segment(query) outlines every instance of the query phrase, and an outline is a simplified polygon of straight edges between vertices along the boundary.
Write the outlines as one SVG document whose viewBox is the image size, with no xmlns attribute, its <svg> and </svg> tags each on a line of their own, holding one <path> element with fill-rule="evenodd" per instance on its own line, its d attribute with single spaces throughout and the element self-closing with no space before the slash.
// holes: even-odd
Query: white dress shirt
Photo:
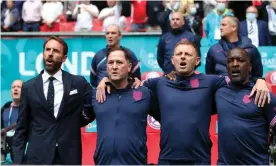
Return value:
<svg viewBox="0 0 276 166">
<path fill-rule="evenodd" d="M 103 20 L 103 29 L 104 33 L 106 29 L 109 25 L 113 24 L 117 25 L 121 28 L 124 28 L 126 21 L 124 16 L 121 16 L 121 10 L 122 6 L 119 4 L 118 4 L 113 7 L 103 8 L 99 14 L 98 19 Z M 115 15 L 110 16 L 112 12 Z"/>
<path fill-rule="evenodd" d="M 248 37 L 252 40 L 252 44 L 256 46 L 257 48 L 259 45 L 258 30 L 257 20 L 256 22 L 256 20 L 252 21 L 248 21 L 247 19 L 247 25 Z M 249 34 L 251 23 L 253 26 L 253 33 L 251 34 Z"/>
<path fill-rule="evenodd" d="M 54 73 L 53 77 L 56 79 L 54 80 L 53 81 L 54 89 L 55 93 L 54 98 L 54 116 L 57 117 L 61 102 L 63 97 L 64 91 L 63 87 L 62 72 L 60 69 L 55 75 Z M 49 77 L 51 77 L 51 75 L 49 75 L 44 69 L 44 73 L 42 75 L 43 84 L 44 94 L 47 101 L 47 97 L 49 82 Z"/>
<path fill-rule="evenodd" d="M 77 15 L 77 21 L 75 27 L 75 31 L 78 32 L 82 31 L 82 29 L 84 29 L 88 31 L 91 31 L 93 26 L 93 15 L 87 11 L 83 9 L 83 6 L 87 6 L 85 7 L 89 9 L 89 10 L 94 12 L 95 16 L 98 16 L 99 12 L 97 6 L 90 4 L 91 5 L 80 4 L 82 5 L 77 5 L 73 12 L 73 16 Z M 80 9 L 80 13 L 76 13 L 78 12 L 78 9 Z"/>
<path fill-rule="evenodd" d="M 49 1 L 51 2 L 47 2 L 43 4 L 41 12 L 41 17 L 42 15 L 43 20 L 50 22 L 53 22 L 57 17 L 62 15 L 63 10 L 63 6 L 61 2 L 57 1 L 58 2 L 53 2 Z M 54 22 L 60 22 L 60 19 L 58 19 Z"/>
<path fill-rule="evenodd" d="M 22 10 L 22 18 L 24 21 L 25 22 L 37 22 L 41 20 L 41 14 L 42 4 L 41 0 L 26 0 L 23 5 Z"/>
<path fill-rule="evenodd" d="M 11 21 L 10 22 L 11 14 L 10 16 L 10 11 L 8 8 L 5 13 L 4 25 L 7 26 L 9 26 Z"/>
</svg>

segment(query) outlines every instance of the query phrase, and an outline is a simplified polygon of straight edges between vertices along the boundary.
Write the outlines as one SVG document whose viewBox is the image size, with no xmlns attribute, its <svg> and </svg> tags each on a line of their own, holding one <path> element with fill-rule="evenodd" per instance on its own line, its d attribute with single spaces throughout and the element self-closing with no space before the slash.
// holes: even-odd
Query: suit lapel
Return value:
<svg viewBox="0 0 276 166">
<path fill-rule="evenodd" d="M 62 100 L 60 106 L 57 117 L 58 119 L 63 112 L 64 112 L 64 108 L 68 98 L 71 87 L 72 80 L 72 76 L 71 78 L 70 76 L 66 71 L 65 73 L 62 69 L 62 76 L 64 91 Z"/>
<path fill-rule="evenodd" d="M 37 78 L 35 82 L 35 86 L 36 90 L 41 102 L 42 102 L 42 104 L 47 111 L 48 109 L 47 103 L 44 93 L 43 82 L 42 77 L 42 73 L 40 73 L 37 77 Z"/>
<path fill-rule="evenodd" d="M 260 34 L 264 34 L 264 33 L 260 31 L 264 28 L 261 28 L 261 23 L 257 20 L 258 36 L 259 44 L 260 47 L 261 41 L 263 36 Z"/>
<path fill-rule="evenodd" d="M 38 100 L 42 102 L 41 103 L 43 106 L 46 112 L 47 112 L 54 118 L 55 118 L 53 114 L 50 112 L 48 107 L 46 98 L 44 94 L 43 81 L 42 76 L 43 70 L 37 77 L 37 78 L 35 82 L 35 88 L 39 97 L 40 100 Z"/>
<path fill-rule="evenodd" d="M 244 29 L 246 37 L 247 35 L 248 37 L 248 32 L 247 21 L 245 21 L 244 24 L 245 29 Z"/>
</svg>

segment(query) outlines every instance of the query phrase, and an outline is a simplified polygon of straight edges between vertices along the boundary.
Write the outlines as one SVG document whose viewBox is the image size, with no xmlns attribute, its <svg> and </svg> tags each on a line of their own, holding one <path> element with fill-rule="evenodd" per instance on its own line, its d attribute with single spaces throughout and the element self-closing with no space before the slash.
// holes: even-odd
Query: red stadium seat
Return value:
<svg viewBox="0 0 276 166">
<path fill-rule="evenodd" d="M 268 87 L 270 90 L 271 91 L 275 94 L 276 94 L 276 71 L 271 71 L 266 74 L 265 79 L 268 85 Z"/>
</svg>

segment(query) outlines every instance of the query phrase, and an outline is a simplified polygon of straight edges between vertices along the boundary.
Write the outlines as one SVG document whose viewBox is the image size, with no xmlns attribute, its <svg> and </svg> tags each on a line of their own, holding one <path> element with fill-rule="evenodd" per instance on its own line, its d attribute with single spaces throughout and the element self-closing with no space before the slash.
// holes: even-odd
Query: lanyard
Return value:
<svg viewBox="0 0 276 166">
<path fill-rule="evenodd" d="M 13 109 L 13 106 L 12 103 L 9 111 L 8 124 L 9 127 L 11 123 L 11 117 Z"/>
</svg>

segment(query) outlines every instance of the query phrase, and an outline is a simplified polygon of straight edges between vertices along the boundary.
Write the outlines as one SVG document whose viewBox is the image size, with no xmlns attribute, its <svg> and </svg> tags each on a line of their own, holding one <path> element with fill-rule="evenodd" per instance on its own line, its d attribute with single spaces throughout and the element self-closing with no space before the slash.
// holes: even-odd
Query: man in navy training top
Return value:
<svg viewBox="0 0 276 166">
<path fill-rule="evenodd" d="M 190 165 L 201 164 L 205 165 L 210 164 L 211 142 L 209 135 L 209 128 L 211 115 L 214 110 L 214 97 L 217 89 L 227 84 L 225 78 L 215 75 L 195 74 L 195 68 L 199 63 L 200 59 L 198 55 L 196 47 L 192 42 L 186 41 L 182 41 L 176 45 L 172 59 L 172 63 L 175 67 L 177 73 L 176 80 L 171 80 L 164 78 L 156 78 L 145 81 L 144 85 L 151 89 L 158 100 L 158 106 L 160 110 L 161 136 L 159 162 L 162 165 L 172 164 L 183 165 L 187 164 Z M 268 93 L 268 89 L 264 80 L 258 80 L 259 87 L 257 89 L 265 88 Z M 103 102 L 101 97 L 98 102 Z M 265 101 L 266 96 L 262 97 Z M 268 95 L 265 92 L 264 95 Z"/>
<path fill-rule="evenodd" d="M 153 98 L 152 93 L 148 88 L 139 86 L 136 90 L 131 88 L 133 81 L 129 80 L 129 74 L 132 68 L 131 57 L 128 53 L 128 51 L 122 48 L 117 48 L 110 51 L 107 56 L 107 71 L 110 81 L 106 83 L 111 87 L 111 93 L 106 98 L 106 102 L 101 104 L 96 101 L 96 91 L 94 88 L 92 102 L 97 121 L 97 144 L 94 156 L 95 164 L 98 165 L 147 165 L 147 147 L 146 145 L 147 137 L 146 133 L 147 117 L 148 113 L 155 118 L 159 119 L 154 113 L 155 106 L 157 105 Z"/>
<path fill-rule="evenodd" d="M 122 35 L 118 26 L 119 25 L 112 24 L 107 27 L 105 36 L 107 42 L 107 46 L 96 53 L 92 60 L 91 64 L 90 75 L 90 82 L 93 87 L 97 87 L 100 82 L 103 78 L 108 76 L 106 70 L 106 58 L 108 50 L 118 48 L 123 48 L 127 51 L 130 56 L 130 61 L 132 65 L 132 68 L 130 72 L 130 76 L 133 78 L 140 79 L 141 75 L 140 70 L 140 66 L 139 62 L 137 58 L 133 52 L 127 48 L 120 46 L 120 41 L 122 37 Z"/>
<path fill-rule="evenodd" d="M 218 140 L 219 154 L 218 165 L 269 165 L 269 155 L 268 151 L 269 147 L 268 139 L 270 126 L 275 134 L 276 129 L 276 97 L 271 93 L 271 103 L 264 106 L 264 108 L 258 108 L 248 96 L 254 85 L 254 84 L 250 78 L 250 74 L 252 67 L 250 57 L 246 51 L 240 48 L 234 48 L 229 53 L 227 57 L 227 69 L 231 82 L 229 85 L 219 89 L 216 93 L 216 102 L 218 114 Z"/>
<path fill-rule="evenodd" d="M 238 30 L 239 25 L 239 21 L 236 17 L 230 16 L 224 16 L 221 22 L 221 28 L 220 26 L 221 36 L 221 40 L 216 44 L 210 47 L 210 48 L 207 54 L 206 61 L 205 70 L 206 74 L 213 74 L 227 76 L 227 71 L 226 67 L 227 61 L 227 55 L 230 50 L 237 47 L 244 49 L 247 51 L 250 57 L 252 66 L 253 67 L 251 72 L 252 80 L 253 81 L 263 76 L 263 67 L 261 59 L 261 56 L 257 48 L 252 44 L 251 39 L 250 39 L 246 36 L 239 36 L 239 32 Z"/>
<path fill-rule="evenodd" d="M 173 12 L 171 15 L 170 21 L 170 25 L 172 28 L 172 30 L 161 36 L 160 40 L 158 44 L 157 57 L 157 61 L 159 65 L 159 66 L 163 71 L 166 74 L 168 74 L 175 71 L 174 67 L 171 61 L 171 57 L 173 56 L 174 49 L 176 44 L 181 41 L 183 40 L 187 40 L 195 43 L 200 44 L 199 41 L 196 40 L 196 36 L 192 33 L 183 28 L 184 24 L 185 24 L 184 19 L 182 14 L 178 12 Z"/>
</svg>

